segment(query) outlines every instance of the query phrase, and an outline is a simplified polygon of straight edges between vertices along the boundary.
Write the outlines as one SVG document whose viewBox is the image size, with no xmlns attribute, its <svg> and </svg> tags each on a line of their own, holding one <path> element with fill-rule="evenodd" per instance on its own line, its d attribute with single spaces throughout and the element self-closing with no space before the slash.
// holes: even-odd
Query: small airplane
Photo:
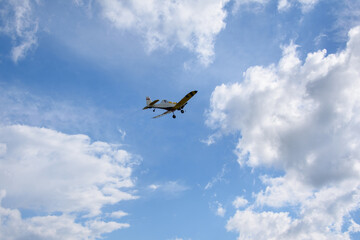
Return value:
<svg viewBox="0 0 360 240">
<path fill-rule="evenodd" d="M 162 100 L 161 102 L 157 104 L 158 100 L 151 101 L 150 97 L 146 97 L 146 106 L 142 110 L 154 108 L 152 109 L 154 113 L 156 108 L 166 110 L 168 111 L 154 117 L 152 118 L 157 118 L 165 115 L 171 113 L 174 115 L 171 117 L 176 118 L 176 116 L 174 113 L 177 109 L 178 110 L 182 112 L 180 113 L 184 113 L 183 109 L 187 103 L 197 92 L 198 91 L 191 91 L 182 99 L 178 102 L 173 102 L 165 100 Z"/>
</svg>

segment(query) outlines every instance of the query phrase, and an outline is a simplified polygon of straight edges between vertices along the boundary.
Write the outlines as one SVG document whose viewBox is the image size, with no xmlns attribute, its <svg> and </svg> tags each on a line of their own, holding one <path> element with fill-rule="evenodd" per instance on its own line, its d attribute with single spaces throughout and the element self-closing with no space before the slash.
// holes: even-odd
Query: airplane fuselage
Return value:
<svg viewBox="0 0 360 240">
<path fill-rule="evenodd" d="M 176 102 L 166 101 L 168 100 L 162 100 L 160 103 L 152 105 L 153 106 L 149 106 L 149 108 L 154 108 L 167 110 L 171 110 L 176 104 Z"/>
</svg>

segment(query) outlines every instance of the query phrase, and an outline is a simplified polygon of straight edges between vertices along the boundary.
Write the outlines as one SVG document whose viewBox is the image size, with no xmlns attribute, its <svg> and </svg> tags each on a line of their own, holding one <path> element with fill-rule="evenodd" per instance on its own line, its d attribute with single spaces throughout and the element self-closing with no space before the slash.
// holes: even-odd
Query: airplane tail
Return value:
<svg viewBox="0 0 360 240">
<path fill-rule="evenodd" d="M 146 97 L 146 105 L 143 109 L 153 108 L 155 104 L 156 103 L 160 100 L 157 100 L 151 101 L 150 97 Z"/>
<path fill-rule="evenodd" d="M 146 105 L 149 106 L 151 102 L 151 101 L 150 97 L 146 97 Z"/>
</svg>

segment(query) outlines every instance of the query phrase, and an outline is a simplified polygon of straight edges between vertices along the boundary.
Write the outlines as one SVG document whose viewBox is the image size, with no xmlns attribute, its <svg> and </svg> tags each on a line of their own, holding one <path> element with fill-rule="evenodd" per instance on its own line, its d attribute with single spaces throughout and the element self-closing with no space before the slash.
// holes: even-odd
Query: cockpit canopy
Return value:
<svg viewBox="0 0 360 240">
<path fill-rule="evenodd" d="M 161 103 L 167 103 L 172 104 L 176 104 L 176 102 L 166 101 L 168 100 L 162 100 Z"/>
</svg>

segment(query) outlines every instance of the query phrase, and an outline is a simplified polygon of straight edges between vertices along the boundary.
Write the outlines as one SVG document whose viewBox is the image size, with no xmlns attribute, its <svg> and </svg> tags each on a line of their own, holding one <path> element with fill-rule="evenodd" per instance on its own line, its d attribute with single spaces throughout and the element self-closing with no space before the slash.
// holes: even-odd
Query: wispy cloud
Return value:
<svg viewBox="0 0 360 240">
<path fill-rule="evenodd" d="M 189 190 L 189 187 L 183 184 L 178 181 L 169 181 L 164 183 L 152 184 L 147 187 L 151 190 L 163 193 L 167 195 L 173 196 L 177 196 L 183 192 Z"/>
<path fill-rule="evenodd" d="M 124 217 L 128 215 L 129 214 L 123 211 L 114 211 L 116 212 L 112 212 L 110 215 L 110 217 L 115 218 L 120 218 Z"/>
<path fill-rule="evenodd" d="M 336 21 L 334 27 L 333 27 L 339 34 L 341 41 L 345 41 L 346 40 L 349 29 L 350 29 L 359 25 L 360 23 L 360 2 L 358 1 L 344 0 L 346 1 L 342 1 L 342 3 L 341 7 L 334 10 L 334 14 L 336 17 Z"/>
<path fill-rule="evenodd" d="M 224 180 L 223 178 L 225 174 L 226 170 L 226 166 L 225 164 L 222 168 L 222 170 L 209 182 L 207 184 L 204 189 L 205 190 L 211 189 L 213 186 L 215 184 Z"/>
<path fill-rule="evenodd" d="M 281 11 L 285 11 L 287 10 L 294 5 L 299 4 L 303 12 L 307 12 L 311 10 L 319 1 L 320 0 L 279 0 L 278 3 L 278 10 Z"/>
<path fill-rule="evenodd" d="M 13 42 L 13 47 L 11 51 L 11 56 L 12 60 L 16 63 L 25 57 L 28 52 L 32 49 L 36 47 L 37 43 L 37 38 L 36 34 L 38 30 L 38 21 L 33 14 L 32 5 L 37 4 L 29 0 L 11 0 L 6 3 L 2 4 L 3 8 L 0 15 L 1 21 L 3 24 L 0 28 L 0 33 L 6 34 L 12 38 Z"/>
<path fill-rule="evenodd" d="M 118 129 L 118 130 L 121 135 L 121 138 L 123 142 L 124 140 L 126 135 L 126 131 L 119 128 Z"/>
<path fill-rule="evenodd" d="M 256 10 L 259 6 L 261 7 L 265 5 L 270 1 L 268 0 L 235 0 L 234 3 L 232 10 L 232 14 L 236 14 L 242 7 L 246 6 L 253 10 Z"/>
<path fill-rule="evenodd" d="M 289 10 L 292 6 L 297 5 L 299 5 L 304 13 L 309 11 L 320 1 L 318 0 L 278 0 L 278 5 L 277 9 L 281 12 Z M 249 9 L 253 10 L 257 10 L 259 6 L 264 6 L 270 2 L 270 0 L 235 0 L 234 3 L 232 11 L 234 15 L 240 8 L 246 6 L 248 10 Z"/>
<path fill-rule="evenodd" d="M 80 105 L 68 100 L 60 99 L 62 100 L 55 99 L 49 96 L 38 96 L 24 89 L 15 87 L 10 87 L 5 84 L 0 84 L 0 114 L 0 124 L 8 125 L 15 124 L 20 124 L 34 126 L 41 126 L 52 129 L 56 129 L 65 132 L 75 133 L 92 131 L 92 136 L 107 135 L 119 142 L 124 141 L 125 140 L 126 132 L 120 128 L 116 128 L 114 127 L 110 129 L 104 128 L 99 129 L 98 125 L 102 122 L 104 118 L 110 119 L 119 117 L 118 113 L 116 115 L 103 108 L 99 109 L 92 105 L 88 104 Z M 119 133 L 114 134 L 118 129 Z"/>
<path fill-rule="evenodd" d="M 217 142 L 216 141 L 216 140 L 222 137 L 222 132 L 220 131 L 216 132 L 215 133 L 210 135 L 207 139 L 205 139 L 199 140 L 203 143 L 209 146 Z"/>
</svg>

